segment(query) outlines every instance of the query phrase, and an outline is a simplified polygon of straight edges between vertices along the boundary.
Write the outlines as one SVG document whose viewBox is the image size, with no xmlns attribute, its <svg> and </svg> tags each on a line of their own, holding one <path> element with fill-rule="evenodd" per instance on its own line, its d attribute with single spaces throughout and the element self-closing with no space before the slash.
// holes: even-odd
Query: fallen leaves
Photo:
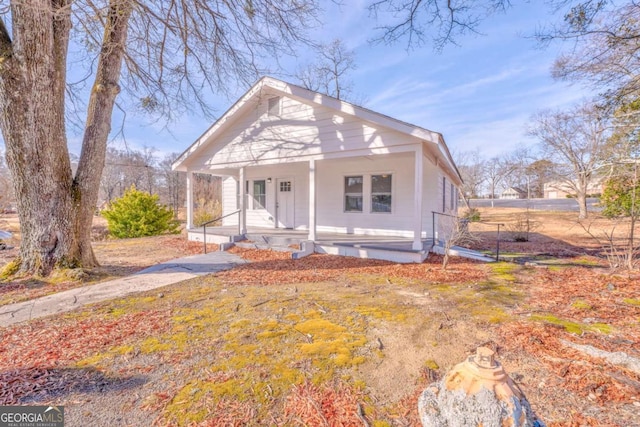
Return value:
<svg viewBox="0 0 640 427">
<path fill-rule="evenodd" d="M 288 419 L 293 421 L 292 425 L 307 426 L 346 427 L 360 427 L 364 425 L 368 425 L 361 406 L 359 402 L 365 397 L 363 393 L 342 383 L 319 386 L 307 382 L 293 387 L 286 399 L 284 414 Z"/>
<path fill-rule="evenodd" d="M 233 248 L 232 252 L 252 262 L 218 274 L 217 277 L 225 283 L 257 285 L 279 285 L 297 283 L 311 283 L 342 279 L 347 280 L 350 275 L 368 275 L 391 279 L 396 278 L 421 281 L 427 283 L 443 283 L 450 282 L 463 283 L 479 281 L 487 278 L 488 274 L 485 266 L 476 262 L 459 258 L 452 260 L 447 271 L 441 268 L 442 258 L 432 254 L 423 264 L 398 264 L 387 261 L 350 257 L 316 254 L 297 260 L 292 260 L 290 253 L 267 250 Z"/>
<path fill-rule="evenodd" d="M 537 382 L 524 384 L 533 394 L 536 406 L 550 413 L 556 408 L 562 408 L 562 412 L 549 418 L 548 425 L 554 427 L 612 425 L 622 425 L 614 415 L 605 415 L 612 405 L 629 404 L 631 396 L 639 396 L 640 377 L 623 367 L 614 365 L 601 358 L 589 356 L 565 344 L 563 340 L 612 352 L 619 351 L 637 355 L 640 344 L 638 321 L 640 317 L 640 280 L 601 274 L 601 270 L 587 266 L 571 268 L 526 268 L 513 274 L 518 278 L 500 286 L 517 288 L 529 297 L 515 311 L 516 319 L 511 318 L 497 326 L 501 352 L 515 360 L 533 361 L 530 366 L 521 367 L 535 372 Z M 115 382 L 129 380 L 101 372 L 100 368 L 78 368 L 76 361 L 130 343 L 135 344 L 150 336 L 159 336 L 171 327 L 171 312 L 154 310 L 127 312 L 128 308 L 116 314 L 98 310 L 89 317 L 54 317 L 4 329 L 0 346 L 0 404 L 21 404 L 49 399 L 87 390 L 107 390 Z M 336 291 L 355 279 L 376 284 L 370 288 L 408 284 L 406 289 L 416 290 L 424 284 L 450 285 L 457 297 L 463 290 L 474 297 L 465 303 L 480 305 L 485 304 L 480 290 L 495 272 L 486 265 L 455 258 L 447 271 L 441 269 L 441 257 L 432 256 L 423 264 L 399 264 L 383 261 L 323 255 L 314 255 L 298 260 L 290 260 L 290 253 L 236 248 L 232 251 L 253 262 L 219 274 L 211 282 L 220 280 L 225 286 L 237 284 L 272 287 L 300 283 L 337 282 Z M 382 409 L 364 405 L 368 398 L 365 392 L 342 383 L 304 383 L 287 390 L 263 421 L 270 424 L 305 425 L 364 425 L 362 418 L 373 423 L 376 412 L 383 413 Z M 208 406 L 210 412 L 200 426 L 251 424 L 256 414 L 255 404 L 226 396 Z M 422 387 L 410 384 L 405 397 L 384 410 L 384 418 L 395 425 L 418 425 L 416 401 Z M 169 404 L 176 393 L 161 389 L 140 402 L 144 409 L 156 413 Z M 537 320 L 532 316 L 548 314 L 581 327 L 579 336 L 568 332 L 563 324 Z M 267 294 L 249 304 L 242 303 L 253 311 L 267 311 L 275 298 Z M 201 244 L 188 244 L 180 237 L 175 237 L 175 249 L 183 250 L 185 255 L 201 251 Z M 199 294 L 191 299 L 182 288 L 179 303 L 183 307 L 194 301 L 210 301 Z M 163 359 L 165 363 L 179 367 L 194 360 L 183 354 L 173 359 Z M 573 408 L 557 396 L 577 396 L 580 403 Z M 311 302 L 312 308 L 320 312 L 339 309 Z M 593 325 L 610 325 L 610 333 L 599 332 Z M 287 322 L 287 312 L 273 313 L 273 317 Z M 462 310 L 461 306 L 449 301 L 448 310 Z M 478 322 L 478 318 L 471 315 L 460 321 Z M 168 420 L 159 416 L 158 425 Z M 114 372 L 124 375 L 132 369 L 127 370 Z M 515 359 L 520 354 L 530 358 Z M 595 407 L 601 412 L 587 412 Z"/>
<path fill-rule="evenodd" d="M 0 306 L 33 299 L 59 292 L 94 284 L 99 282 L 133 274 L 147 267 L 173 259 L 203 253 L 202 243 L 187 240 L 184 236 L 168 235 L 132 239 L 111 239 L 94 243 L 95 250 L 100 260 L 103 265 L 91 270 L 74 269 L 56 271 L 52 276 L 45 278 L 24 277 L 15 279 L 9 282 L 0 282 Z M 18 255 L 18 251 L 14 249 L 10 255 L 2 253 L 6 258 L 0 258 L 0 265 L 13 259 Z M 218 246 L 214 244 L 208 244 L 208 251 L 216 251 Z"/>
<path fill-rule="evenodd" d="M 163 311 L 144 311 L 122 315 L 113 320 L 99 315 L 80 320 L 58 318 L 37 320 L 27 324 L 13 326 L 3 330 L 0 346 L 0 382 L 3 386 L 0 391 L 0 405 L 14 404 L 41 395 L 59 394 L 74 388 L 80 383 L 89 383 L 87 378 L 92 376 L 92 370 L 66 369 L 82 358 L 112 347 L 133 341 L 138 338 L 163 332 L 167 327 L 168 313 Z"/>
<path fill-rule="evenodd" d="M 602 274 L 598 268 L 574 267 L 558 269 L 534 269 L 518 278 L 528 290 L 528 298 L 520 320 L 503 324 L 498 331 L 502 338 L 501 346 L 511 352 L 532 357 L 541 364 L 540 375 L 546 377 L 545 386 L 536 390 L 539 406 L 553 408 L 556 390 L 565 390 L 578 396 L 582 408 L 574 408 L 578 412 L 570 414 L 567 422 L 555 422 L 548 424 L 554 426 L 588 426 L 603 425 L 603 420 L 583 414 L 590 405 L 598 405 L 608 416 L 614 413 L 613 405 L 628 405 L 637 401 L 640 396 L 640 375 L 620 365 L 613 364 L 605 358 L 593 356 L 577 349 L 587 345 L 605 352 L 624 352 L 636 358 L 640 356 L 640 329 L 637 322 L 640 317 L 640 307 L 624 302 L 637 299 L 640 295 L 640 281 L 629 278 Z M 607 421 L 608 425 L 618 425 Z"/>
</svg>

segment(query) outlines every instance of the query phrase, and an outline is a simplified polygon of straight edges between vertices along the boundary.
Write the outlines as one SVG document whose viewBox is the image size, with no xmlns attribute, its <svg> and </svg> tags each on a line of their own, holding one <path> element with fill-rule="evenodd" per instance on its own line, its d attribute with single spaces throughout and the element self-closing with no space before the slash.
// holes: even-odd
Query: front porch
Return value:
<svg viewBox="0 0 640 427">
<path fill-rule="evenodd" d="M 327 254 L 384 260 L 401 263 L 422 263 L 433 250 L 433 239 L 422 239 L 422 248 L 418 250 L 413 249 L 414 240 L 407 237 L 358 235 L 353 234 L 318 232 L 314 241 L 308 240 L 308 230 L 302 230 L 256 227 L 248 227 L 246 233 L 240 234 L 237 226 L 206 227 L 206 237 L 202 227 L 188 229 L 188 240 L 203 242 L 219 244 L 222 251 L 234 246 L 287 251 L 292 252 L 292 258 L 297 259 L 315 253 Z"/>
</svg>

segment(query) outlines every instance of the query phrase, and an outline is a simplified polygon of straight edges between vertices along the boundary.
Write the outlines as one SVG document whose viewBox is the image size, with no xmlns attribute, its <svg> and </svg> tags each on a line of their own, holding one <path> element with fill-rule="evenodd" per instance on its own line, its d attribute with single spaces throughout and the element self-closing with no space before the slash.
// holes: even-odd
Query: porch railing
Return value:
<svg viewBox="0 0 640 427">
<path fill-rule="evenodd" d="M 496 261 L 499 261 L 500 251 L 500 240 L 501 242 L 500 235 L 500 227 L 504 227 L 506 225 L 502 223 L 493 223 L 482 221 L 478 221 L 481 223 L 487 225 L 493 226 L 497 226 L 496 247 L 496 255 L 495 257 Z"/>
<path fill-rule="evenodd" d="M 214 223 L 223 219 L 239 213 L 242 211 L 240 210 L 236 210 L 236 211 L 214 219 L 201 224 L 199 225 L 203 227 L 203 238 L 204 252 L 206 255 L 207 251 L 207 247 L 206 230 L 207 225 Z"/>
<path fill-rule="evenodd" d="M 446 214 L 438 212 L 432 211 L 432 236 L 434 244 L 439 243 L 440 239 L 439 231 L 440 231 L 436 224 L 440 224 L 437 220 L 438 217 L 441 216 L 449 218 L 452 218 L 457 221 L 461 222 L 466 220 L 454 215 Z M 451 227 L 450 233 L 453 232 L 454 227 Z M 448 237 L 445 236 L 444 239 L 446 240 Z"/>
<path fill-rule="evenodd" d="M 441 237 L 437 232 L 440 228 L 435 224 L 439 223 L 437 220 L 438 216 L 452 218 L 456 221 L 459 221 L 460 225 L 458 230 L 466 232 L 469 220 L 453 215 L 432 211 L 432 235 L 434 244 L 439 243 Z M 498 262 L 500 254 L 500 229 L 506 224 L 500 223 L 494 223 L 482 221 L 477 221 L 480 223 L 492 226 L 497 226 L 496 247 L 496 253 L 495 258 Z M 451 230 L 447 230 L 451 233 L 455 232 L 455 227 L 450 226 Z M 452 236 L 443 236 L 444 241 Z"/>
</svg>

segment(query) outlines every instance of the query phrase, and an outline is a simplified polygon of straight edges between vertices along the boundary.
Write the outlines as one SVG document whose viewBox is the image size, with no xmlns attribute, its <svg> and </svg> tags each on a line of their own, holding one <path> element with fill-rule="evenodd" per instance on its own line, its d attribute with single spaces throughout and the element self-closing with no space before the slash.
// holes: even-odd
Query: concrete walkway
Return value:
<svg viewBox="0 0 640 427">
<path fill-rule="evenodd" d="M 246 263 L 243 259 L 230 253 L 217 251 L 212 253 L 181 258 L 159 264 L 141 271 L 133 275 L 93 285 L 76 288 L 27 301 L 3 306 L 0 307 L 0 327 L 4 327 L 33 319 L 70 311 L 88 304 L 121 297 L 134 293 L 146 291 L 176 283 L 199 276 L 230 269 L 239 264 Z"/>
</svg>

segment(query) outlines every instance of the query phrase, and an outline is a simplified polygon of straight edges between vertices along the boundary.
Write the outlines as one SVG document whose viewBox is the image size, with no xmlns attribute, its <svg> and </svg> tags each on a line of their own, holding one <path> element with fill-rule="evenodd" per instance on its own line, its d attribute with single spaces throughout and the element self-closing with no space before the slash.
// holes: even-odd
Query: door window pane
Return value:
<svg viewBox="0 0 640 427">
<path fill-rule="evenodd" d="M 292 189 L 291 181 L 282 181 L 278 184 L 280 184 L 280 192 L 290 192 Z"/>
<path fill-rule="evenodd" d="M 345 201 L 345 212 L 362 212 L 363 198 L 363 176 L 351 176 L 349 177 L 345 177 L 344 185 Z"/>
</svg>

